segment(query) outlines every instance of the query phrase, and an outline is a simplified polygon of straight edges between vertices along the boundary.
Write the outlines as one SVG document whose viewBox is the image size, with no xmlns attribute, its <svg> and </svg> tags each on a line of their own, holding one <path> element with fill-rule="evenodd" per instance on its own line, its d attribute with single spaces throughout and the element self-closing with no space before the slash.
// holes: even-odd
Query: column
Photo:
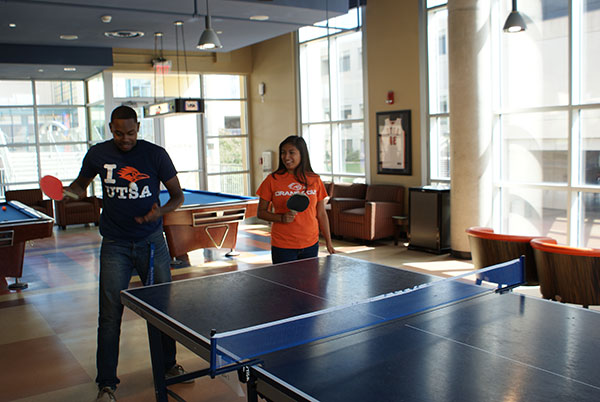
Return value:
<svg viewBox="0 0 600 402">
<path fill-rule="evenodd" d="M 490 0 L 448 0 L 449 85 L 451 150 L 451 245 L 453 254 L 460 257 L 467 257 L 470 250 L 465 230 L 472 225 L 492 225 L 492 77 L 491 54 Z"/>
</svg>

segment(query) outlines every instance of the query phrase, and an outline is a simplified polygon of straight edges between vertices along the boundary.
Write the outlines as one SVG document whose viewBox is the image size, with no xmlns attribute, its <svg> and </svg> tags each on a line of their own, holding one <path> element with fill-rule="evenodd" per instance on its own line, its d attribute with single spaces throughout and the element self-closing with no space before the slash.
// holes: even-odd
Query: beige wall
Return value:
<svg viewBox="0 0 600 402">
<path fill-rule="evenodd" d="M 263 151 L 273 151 L 273 167 L 277 168 L 278 158 L 278 145 L 286 137 L 293 134 L 297 134 L 298 126 L 297 110 L 296 65 L 295 34 L 286 34 L 260 43 L 252 46 L 253 69 L 249 79 L 249 105 L 251 120 L 250 134 L 251 140 L 252 188 L 254 192 L 263 180 L 262 166 L 258 163 Z M 261 82 L 265 83 L 266 91 L 262 100 L 258 93 L 258 86 Z"/>
<path fill-rule="evenodd" d="M 196 51 L 186 53 L 187 67 L 187 71 L 191 73 L 218 73 L 249 74 L 252 70 L 252 51 L 251 47 L 246 47 L 235 51 L 222 53 L 216 53 Z M 153 50 L 128 49 L 113 49 L 113 66 L 108 71 L 124 71 L 153 72 L 151 61 L 155 56 Z M 180 67 L 177 63 L 177 53 L 173 51 L 164 51 L 164 57 L 172 61 L 172 65 L 171 72 L 179 72 L 184 73 L 186 70 L 186 63 L 182 50 L 179 55 Z"/>
<path fill-rule="evenodd" d="M 421 124 L 419 60 L 419 21 L 417 0 L 404 1 L 392 0 L 369 0 L 366 10 L 366 46 L 368 78 L 367 95 L 368 103 L 370 162 L 370 182 L 380 184 L 399 184 L 408 187 L 422 185 L 421 178 L 427 174 L 421 170 Z M 412 176 L 407 176 L 377 174 L 377 139 L 376 112 L 411 110 L 412 134 Z M 385 103 L 388 91 L 394 91 L 395 97 L 394 105 Z"/>
</svg>

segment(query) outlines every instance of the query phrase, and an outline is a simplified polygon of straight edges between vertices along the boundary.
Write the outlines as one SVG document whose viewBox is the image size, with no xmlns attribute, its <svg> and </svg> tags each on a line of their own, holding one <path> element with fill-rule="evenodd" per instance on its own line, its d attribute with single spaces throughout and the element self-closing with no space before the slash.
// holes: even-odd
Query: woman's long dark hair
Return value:
<svg viewBox="0 0 600 402">
<path fill-rule="evenodd" d="M 283 140 L 279 145 L 279 153 L 278 157 L 279 161 L 278 167 L 276 171 L 272 173 L 274 179 L 276 174 L 281 175 L 285 174 L 287 170 L 281 158 L 282 149 L 285 144 L 290 144 L 297 148 L 300 153 L 300 162 L 294 171 L 294 176 L 306 189 L 308 184 L 307 179 L 307 174 L 315 174 L 311 166 L 307 146 L 305 141 L 301 136 L 292 135 Z"/>
</svg>

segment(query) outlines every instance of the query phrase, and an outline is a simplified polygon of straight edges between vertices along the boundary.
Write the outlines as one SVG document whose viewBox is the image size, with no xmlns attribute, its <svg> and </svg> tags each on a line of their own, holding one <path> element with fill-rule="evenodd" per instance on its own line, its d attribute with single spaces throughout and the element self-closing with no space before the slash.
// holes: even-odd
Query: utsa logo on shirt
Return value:
<svg viewBox="0 0 600 402">
<path fill-rule="evenodd" d="M 302 192 L 304 188 L 304 186 L 298 183 L 294 182 L 293 182 L 287 186 L 291 190 L 285 191 L 276 191 L 274 194 L 275 197 L 284 196 L 290 196 L 296 193 Z M 305 192 L 306 195 L 314 195 L 317 193 L 315 189 L 307 189 Z"/>
<path fill-rule="evenodd" d="M 129 186 L 116 186 L 116 181 L 114 177 L 115 170 L 118 167 L 114 164 L 105 164 L 104 167 L 107 172 L 104 184 L 108 197 L 112 198 L 116 197 L 120 199 L 133 199 L 150 197 L 152 194 L 148 186 L 144 186 L 140 191 L 136 182 L 151 177 L 148 175 L 140 172 L 135 168 L 128 166 L 121 168 L 116 172 L 119 178 L 127 180 L 129 182 Z"/>
</svg>

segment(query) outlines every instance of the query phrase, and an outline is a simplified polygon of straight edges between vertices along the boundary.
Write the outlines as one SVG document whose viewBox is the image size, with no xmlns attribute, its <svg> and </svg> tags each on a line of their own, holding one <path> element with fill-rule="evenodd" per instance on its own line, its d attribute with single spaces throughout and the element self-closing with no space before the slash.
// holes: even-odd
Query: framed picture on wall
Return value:
<svg viewBox="0 0 600 402">
<path fill-rule="evenodd" d="M 410 110 L 400 110 L 402 111 L 380 112 L 376 113 L 377 130 L 378 172 L 380 174 L 412 175 L 411 140 L 411 115 Z"/>
</svg>

